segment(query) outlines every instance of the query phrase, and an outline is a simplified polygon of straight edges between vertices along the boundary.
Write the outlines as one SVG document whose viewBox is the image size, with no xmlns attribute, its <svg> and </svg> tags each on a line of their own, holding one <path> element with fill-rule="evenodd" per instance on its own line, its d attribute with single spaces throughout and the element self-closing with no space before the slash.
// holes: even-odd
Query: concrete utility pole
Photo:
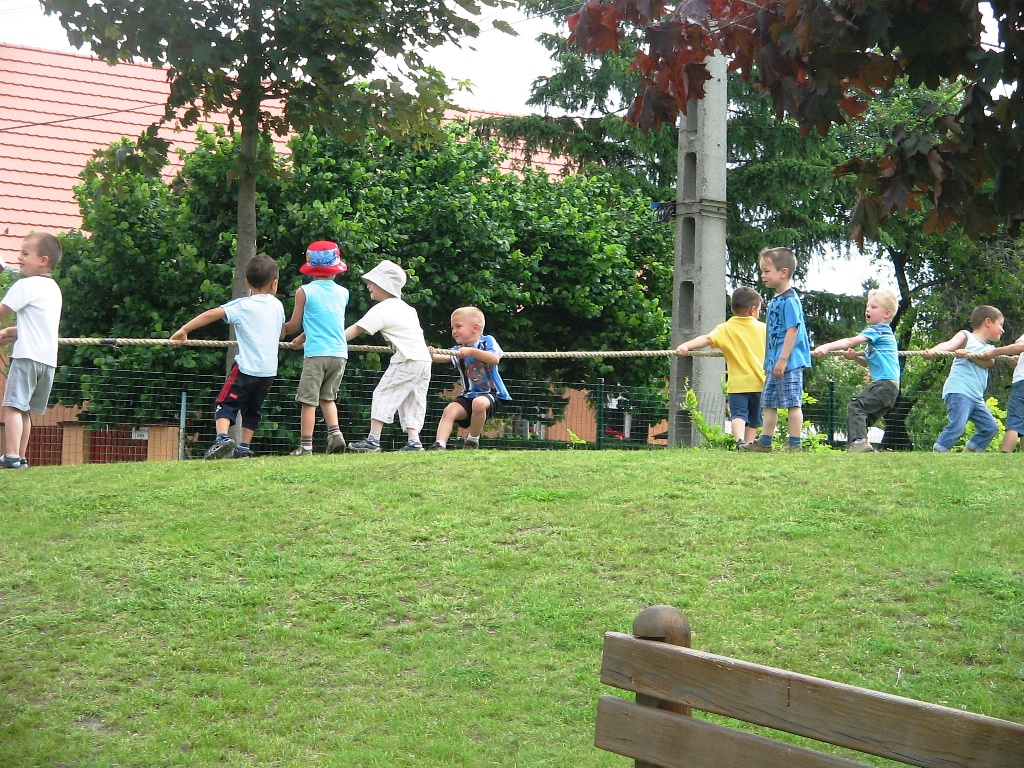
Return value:
<svg viewBox="0 0 1024 768">
<path fill-rule="evenodd" d="M 672 347 L 708 331 L 726 319 L 726 169 L 727 155 L 726 132 L 727 108 L 726 61 L 720 54 L 707 61 L 712 78 L 705 85 L 706 95 L 702 100 L 689 102 L 686 116 L 681 116 L 679 139 L 672 329 Z M 725 411 L 721 385 L 725 370 L 724 359 L 716 357 L 672 357 L 670 370 L 669 446 L 693 446 L 700 440 L 688 416 L 679 410 L 687 385 L 696 391 L 700 409 L 709 423 L 724 424 Z"/>
</svg>

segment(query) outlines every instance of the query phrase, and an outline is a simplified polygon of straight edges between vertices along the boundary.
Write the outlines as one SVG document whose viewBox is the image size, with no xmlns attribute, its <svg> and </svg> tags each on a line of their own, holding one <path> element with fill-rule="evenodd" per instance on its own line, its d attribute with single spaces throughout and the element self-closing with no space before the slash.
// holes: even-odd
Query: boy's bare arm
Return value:
<svg viewBox="0 0 1024 768">
<path fill-rule="evenodd" d="M 188 340 L 188 334 L 192 331 L 210 324 L 216 321 L 225 319 L 226 313 L 222 307 L 216 307 L 200 314 L 185 324 L 172 335 L 171 339 L 175 341 L 184 342 Z"/>
<path fill-rule="evenodd" d="M 487 365 L 496 365 L 501 361 L 501 356 L 491 351 L 483 350 L 468 346 L 463 346 L 451 353 L 460 359 L 465 359 L 471 357 L 478 361 Z"/>
<path fill-rule="evenodd" d="M 290 335 L 297 332 L 302 329 L 302 323 L 304 314 L 305 294 L 301 287 L 296 291 L 295 301 L 291 318 L 284 324 L 283 331 L 283 335 Z"/>
<path fill-rule="evenodd" d="M 987 358 L 993 359 L 1000 356 L 1013 356 L 1024 352 L 1024 343 L 1016 343 L 1005 346 L 994 348 L 983 353 L 983 356 Z"/>
<path fill-rule="evenodd" d="M 780 352 L 780 356 L 774 367 L 772 372 L 775 378 L 781 378 L 785 375 L 788 359 L 794 347 L 798 332 L 798 326 L 793 326 L 787 330 L 782 347 Z"/>
<path fill-rule="evenodd" d="M 929 359 L 933 357 L 936 352 L 952 352 L 965 346 L 967 342 L 967 336 L 965 331 L 959 331 L 950 339 L 934 346 L 924 352 L 924 357 Z"/>
<path fill-rule="evenodd" d="M 345 334 L 346 340 L 350 341 L 359 336 L 365 333 L 365 330 L 355 324 L 354 324 L 345 329 Z"/>
<path fill-rule="evenodd" d="M 15 341 L 18 337 L 17 330 L 17 326 L 15 325 L 0 330 L 0 343 L 6 343 Z M 10 314 L 14 314 L 13 310 L 5 305 L 0 304 L 0 323 L 4 322 Z"/>
<path fill-rule="evenodd" d="M 817 357 L 821 357 L 833 351 L 844 350 L 850 349 L 860 344 L 864 343 L 869 339 L 861 334 L 855 337 L 849 337 L 820 345 L 811 352 L 812 356 Z"/>
<path fill-rule="evenodd" d="M 676 347 L 675 355 L 682 356 L 693 350 L 700 349 L 711 345 L 712 340 L 709 335 L 704 334 L 681 344 Z"/>
</svg>

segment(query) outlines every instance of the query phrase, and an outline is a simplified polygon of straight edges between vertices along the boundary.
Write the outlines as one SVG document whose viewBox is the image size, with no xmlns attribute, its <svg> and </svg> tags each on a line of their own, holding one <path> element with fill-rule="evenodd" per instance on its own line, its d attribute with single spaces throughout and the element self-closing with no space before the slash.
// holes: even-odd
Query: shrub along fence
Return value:
<svg viewBox="0 0 1024 768">
<path fill-rule="evenodd" d="M 63 406 L 35 420 L 28 458 L 31 465 L 199 459 L 214 438 L 214 400 L 223 382 L 222 376 L 125 370 L 110 371 L 64 366 L 59 369 L 53 395 Z M 668 425 L 667 392 L 597 380 L 589 383 L 516 380 L 505 377 L 513 400 L 503 404 L 484 433 L 484 447 L 507 449 L 651 449 L 667 446 Z M 945 410 L 941 399 L 933 392 L 904 391 L 886 421 L 868 435 L 879 448 L 890 450 L 928 450 L 944 424 Z M 855 388 L 848 383 L 811 380 L 804 395 L 804 435 L 809 444 L 842 448 L 845 444 L 846 405 Z M 257 455 L 285 455 L 298 444 L 299 407 L 294 400 L 298 380 L 278 378 L 265 403 L 264 418 L 252 445 Z M 364 436 L 368 427 L 371 396 L 381 372 L 354 367 L 347 369 L 338 400 L 340 425 L 349 440 Z M 456 393 L 454 372 L 437 365 L 428 395 L 428 413 L 422 439 L 429 445 L 444 407 Z M 405 438 L 396 424 L 386 429 L 381 442 L 385 450 L 401 447 Z M 725 393 L 700 393 L 707 412 L 724 411 Z M 325 451 L 325 430 L 319 413 L 313 450 Z M 1002 423 L 1004 397 L 989 402 Z M 461 447 L 461 440 L 455 439 L 451 447 Z M 992 444 L 997 449 L 1001 435 Z M 727 422 L 718 429 L 728 431 Z"/>
</svg>

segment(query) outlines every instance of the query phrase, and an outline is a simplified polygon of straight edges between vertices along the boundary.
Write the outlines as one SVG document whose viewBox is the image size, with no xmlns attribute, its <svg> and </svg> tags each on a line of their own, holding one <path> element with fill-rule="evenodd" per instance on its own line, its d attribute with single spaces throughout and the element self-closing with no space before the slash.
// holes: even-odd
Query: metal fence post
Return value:
<svg viewBox="0 0 1024 768">
<path fill-rule="evenodd" d="M 830 446 L 834 446 L 835 414 L 835 381 L 831 379 L 828 383 L 827 425 L 828 443 Z"/>
<path fill-rule="evenodd" d="M 187 393 L 184 388 L 181 393 L 179 417 L 178 461 L 185 460 L 185 441 Z"/>
<path fill-rule="evenodd" d="M 689 648 L 691 641 L 691 629 L 687 618 L 682 610 L 666 605 L 656 605 L 643 610 L 634 621 L 632 630 L 635 637 L 642 639 L 661 642 Z M 655 697 L 637 693 L 636 702 L 641 705 L 658 708 L 688 716 L 692 715 L 691 707 L 662 700 Z M 637 760 L 634 768 L 659 768 L 653 764 Z"/>
<path fill-rule="evenodd" d="M 604 410 L 605 406 L 604 379 L 602 376 L 597 379 L 596 400 L 596 446 L 599 451 L 602 448 L 605 431 L 605 417 Z"/>
</svg>

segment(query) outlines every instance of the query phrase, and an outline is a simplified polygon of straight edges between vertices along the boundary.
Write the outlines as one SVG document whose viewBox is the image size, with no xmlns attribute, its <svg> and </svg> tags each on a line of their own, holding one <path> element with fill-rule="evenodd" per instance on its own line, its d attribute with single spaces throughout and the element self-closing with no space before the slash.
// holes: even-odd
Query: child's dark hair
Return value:
<svg viewBox="0 0 1024 768">
<path fill-rule="evenodd" d="M 759 261 L 766 259 L 770 261 L 776 270 L 787 269 L 791 279 L 796 271 L 797 262 L 795 254 L 791 249 L 783 247 L 777 247 L 775 248 L 766 248 L 761 251 L 759 255 Z"/>
<path fill-rule="evenodd" d="M 762 303 L 762 298 L 758 292 L 754 289 L 749 287 L 739 287 L 733 293 L 731 299 L 731 310 L 734 315 L 748 315 L 751 308 L 760 306 Z"/>
<path fill-rule="evenodd" d="M 1003 318 L 1003 313 L 993 306 L 987 305 L 980 305 L 972 311 L 970 322 L 972 331 L 980 328 L 986 319 L 995 321 Z"/>
<path fill-rule="evenodd" d="M 263 289 L 274 280 L 279 278 L 280 269 L 277 263 L 272 258 L 265 254 L 257 254 L 250 261 L 246 269 L 246 280 L 252 288 Z"/>
<path fill-rule="evenodd" d="M 36 253 L 40 256 L 45 256 L 48 260 L 48 266 L 51 271 L 55 269 L 60 263 L 62 256 L 62 248 L 58 239 L 53 234 L 38 232 L 33 232 L 26 237 L 25 240 L 34 243 L 36 248 Z"/>
</svg>

